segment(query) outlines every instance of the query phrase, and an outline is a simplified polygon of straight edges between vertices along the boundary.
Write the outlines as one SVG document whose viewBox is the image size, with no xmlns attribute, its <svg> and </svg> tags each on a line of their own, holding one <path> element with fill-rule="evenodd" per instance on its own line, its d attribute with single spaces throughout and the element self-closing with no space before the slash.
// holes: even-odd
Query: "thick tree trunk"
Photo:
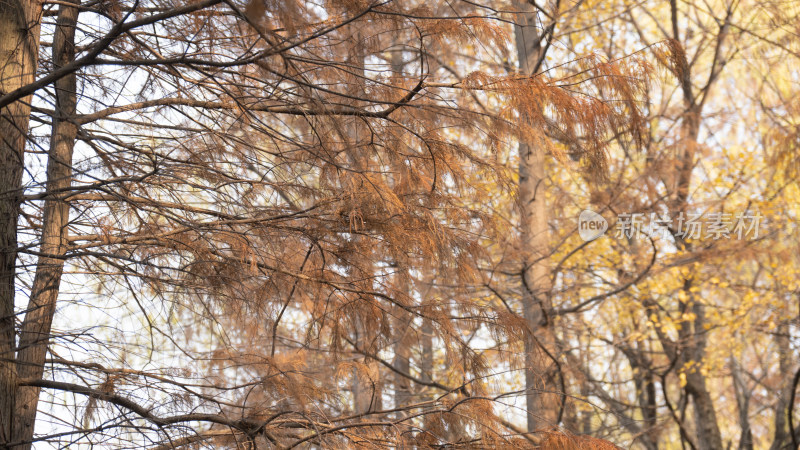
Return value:
<svg viewBox="0 0 800 450">
<path fill-rule="evenodd" d="M 56 103 L 48 159 L 46 190 L 52 194 L 45 199 L 43 216 L 40 253 L 27 311 L 21 329 L 19 350 L 17 356 L 17 370 L 19 379 L 42 379 L 43 371 L 64 263 L 64 256 L 67 245 L 67 228 L 69 220 L 69 205 L 63 198 L 65 189 L 70 187 L 72 179 L 72 157 L 77 131 L 74 116 L 76 112 L 76 76 L 72 73 L 55 82 Z M 53 68 L 61 67 L 75 59 L 75 31 L 78 14 L 78 8 L 61 4 L 53 44 Z M 27 442 L 16 449 L 27 449 L 31 447 L 40 388 L 34 387 L 18 387 L 16 413 L 14 420 L 14 442 Z M 70 0 L 77 5 L 80 0 Z"/>
<path fill-rule="evenodd" d="M 550 273 L 547 266 L 548 246 L 547 209 L 544 192 L 545 174 L 545 149 L 537 142 L 519 142 L 519 186 L 518 199 L 520 206 L 520 218 L 523 290 L 522 299 L 524 317 L 531 334 L 525 339 L 525 377 L 527 422 L 528 432 L 546 429 L 557 425 L 558 398 L 554 395 L 541 393 L 546 390 L 554 390 L 555 386 L 547 381 L 551 376 L 552 363 L 546 353 L 553 355 L 554 345 L 546 318 L 546 313 L 549 308 Z M 535 75 L 537 62 L 541 56 L 540 36 L 535 23 L 536 14 L 530 5 L 524 2 L 515 2 L 515 7 L 519 12 L 516 19 L 515 34 L 520 73 L 529 76 Z"/>
<path fill-rule="evenodd" d="M 26 97 L 0 110 L 0 443 L 8 443 L 12 438 L 13 417 L 15 410 L 16 368 L 14 360 L 15 334 L 14 298 L 15 294 L 15 271 L 17 251 L 17 224 L 22 193 L 21 187 L 24 159 L 24 152 L 30 112 L 30 97 Z M 37 64 L 41 2 L 34 0 L 0 0 L 0 90 L 4 93 L 12 91 L 33 81 Z"/>
</svg>

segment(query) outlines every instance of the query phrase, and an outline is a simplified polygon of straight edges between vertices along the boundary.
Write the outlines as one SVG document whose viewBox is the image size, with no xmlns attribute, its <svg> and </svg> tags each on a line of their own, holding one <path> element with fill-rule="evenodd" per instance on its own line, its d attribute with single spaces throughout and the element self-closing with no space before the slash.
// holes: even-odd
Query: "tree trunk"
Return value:
<svg viewBox="0 0 800 450">
<path fill-rule="evenodd" d="M 393 334 L 393 349 L 394 357 L 393 366 L 397 368 L 402 374 L 410 374 L 411 368 L 410 362 L 411 348 L 413 344 L 412 321 L 411 314 L 399 307 L 395 307 L 394 325 L 395 331 Z M 408 405 L 411 400 L 411 385 L 410 381 L 406 376 L 399 374 L 394 374 L 394 396 L 395 408 L 401 408 Z M 403 285 L 406 292 L 406 299 L 411 300 L 411 280 L 407 270 L 403 270 L 398 284 Z M 398 410 L 397 417 L 401 417 L 404 413 Z"/>
<path fill-rule="evenodd" d="M 412 327 L 412 315 L 396 305 L 395 309 L 395 328 L 393 348 L 394 358 L 393 365 L 404 374 L 410 374 L 411 367 L 410 360 L 413 342 Z M 395 408 L 400 408 L 409 404 L 411 400 L 411 384 L 408 378 L 399 374 L 394 374 L 394 394 Z M 393 50 L 390 59 L 393 76 L 401 78 L 404 67 L 403 54 L 397 36 L 393 36 Z M 404 292 L 408 301 L 413 302 L 411 277 L 407 268 L 398 272 L 398 291 Z M 404 413 L 398 410 L 397 417 L 401 417 Z"/>
<path fill-rule="evenodd" d="M 685 214 L 691 185 L 691 179 L 696 157 L 700 124 L 701 108 L 696 104 L 689 79 L 689 70 L 687 69 L 682 82 L 686 108 L 681 127 L 680 157 L 673 200 L 673 211 Z M 707 387 L 706 378 L 700 371 L 695 368 L 686 374 L 687 383 L 684 391 L 693 398 L 694 403 L 697 443 L 701 450 L 719 450 L 723 449 L 721 434 L 717 421 L 714 405 Z M 691 307 L 695 317 L 691 327 L 682 328 L 680 341 L 685 344 L 681 354 L 684 363 L 690 361 L 700 363 L 704 360 L 706 343 L 705 314 L 705 307 L 691 291 L 693 280 L 687 278 L 684 282 L 683 291 L 689 299 L 687 303 L 681 305 L 682 310 Z M 690 252 L 692 245 L 681 238 L 675 244 L 683 250 Z"/>
<path fill-rule="evenodd" d="M 792 351 L 790 343 L 790 330 L 787 322 L 782 322 L 778 327 L 777 331 L 774 337 L 778 348 L 780 381 L 781 379 L 785 384 L 779 386 L 777 392 L 778 397 L 775 405 L 774 414 L 774 435 L 770 450 L 780 450 L 790 440 L 787 424 L 787 415 L 788 401 L 790 394 L 792 375 Z"/>
<path fill-rule="evenodd" d="M 397 320 L 398 331 L 394 345 L 394 365 L 398 370 L 404 374 L 410 373 L 410 339 L 411 333 L 409 332 L 410 322 L 404 317 Z M 395 402 L 395 408 L 402 408 L 409 404 L 411 397 L 411 391 L 410 380 L 403 375 L 395 374 L 395 390 L 394 394 Z M 401 412 L 398 412 L 397 417 L 403 416 Z"/>
<path fill-rule="evenodd" d="M 354 372 L 351 387 L 353 393 L 354 403 L 353 407 L 356 414 L 364 414 L 382 409 L 382 393 L 383 383 L 377 361 L 372 358 L 365 356 L 378 354 L 378 349 L 376 345 L 375 334 L 370 318 L 356 315 L 354 329 L 356 346 L 365 354 L 363 360 L 368 374 L 359 375 Z M 358 126 L 360 122 L 356 120 L 346 120 L 343 129 L 342 142 L 353 149 L 359 148 L 362 141 L 363 135 Z M 365 66 L 367 56 L 365 47 L 359 43 L 354 49 L 348 61 L 352 66 L 355 78 L 363 80 L 367 79 Z M 364 174 L 368 172 L 370 167 L 370 155 L 351 150 L 347 155 L 350 167 L 359 174 Z M 367 263 L 361 268 L 365 280 L 374 280 L 379 277 L 377 268 L 371 263 Z M 370 248 L 370 244 L 365 236 L 355 235 L 353 239 L 356 247 Z M 355 96 L 362 95 L 357 79 L 346 88 L 349 94 Z M 357 29 L 354 33 L 355 40 L 360 43 L 365 42 L 361 31 Z M 371 291 L 375 288 L 372 281 L 367 281 L 367 290 Z"/>
<path fill-rule="evenodd" d="M 48 159 L 46 189 L 50 194 L 44 203 L 40 252 L 29 303 L 20 334 L 20 342 L 17 358 L 17 370 L 19 379 L 42 379 L 44 366 L 65 258 L 67 243 L 67 228 L 69 220 L 69 205 L 64 199 L 64 191 L 72 185 L 72 157 L 77 131 L 74 116 L 76 112 L 76 76 L 72 74 L 55 81 L 55 112 L 52 119 L 52 132 Z M 78 14 L 78 7 L 61 4 L 53 44 L 53 60 L 54 70 L 75 60 L 75 31 Z M 27 442 L 15 448 L 29 449 L 33 438 L 34 426 L 40 389 L 36 387 L 18 387 L 16 413 L 14 420 L 14 442 Z M 77 5 L 80 0 L 70 0 Z"/>
<path fill-rule="evenodd" d="M 520 249 L 522 256 L 522 304 L 525 320 L 530 332 L 524 343 L 527 426 L 529 432 L 546 429 L 557 425 L 558 397 L 551 394 L 542 394 L 543 390 L 554 390 L 554 385 L 548 382 L 552 365 L 547 352 L 554 356 L 554 347 L 545 313 L 549 308 L 550 273 L 547 266 L 548 246 L 547 212 L 544 193 L 545 173 L 545 149 L 537 142 L 520 142 L 519 144 L 519 186 L 518 199 L 520 206 L 520 226 L 521 238 Z M 525 76 L 535 76 L 537 62 L 542 55 L 543 50 L 540 44 L 540 36 L 535 23 L 536 11 L 527 3 L 517 1 L 514 6 L 518 11 L 515 28 L 515 35 L 520 71 Z"/>
<path fill-rule="evenodd" d="M 638 370 L 638 375 L 634 379 L 639 407 L 642 415 L 642 427 L 644 431 L 639 437 L 639 440 L 644 447 L 649 450 L 657 450 L 659 440 L 657 424 L 657 405 L 655 377 L 651 368 L 654 366 L 647 356 L 648 352 L 643 346 L 641 342 L 636 342 L 635 351 L 631 349 L 629 359 L 632 369 Z"/>
<path fill-rule="evenodd" d="M 420 361 L 420 379 L 425 382 L 429 382 L 433 381 L 433 369 L 434 365 L 433 360 L 433 342 L 434 328 L 431 320 L 427 318 L 423 318 L 420 333 L 421 334 L 420 339 L 421 352 Z"/>
<path fill-rule="evenodd" d="M 672 191 L 672 208 L 673 215 L 686 213 L 690 192 L 693 170 L 696 163 L 696 156 L 702 112 L 702 104 L 698 102 L 693 88 L 691 67 L 688 61 L 684 59 L 679 81 L 684 101 L 684 111 L 681 122 L 681 134 L 678 149 L 679 153 L 675 185 Z M 686 373 L 686 385 L 683 390 L 694 400 L 694 413 L 697 447 L 702 450 L 722 450 L 722 439 L 712 399 L 707 388 L 706 378 L 696 367 Z M 680 332 L 681 342 L 685 347 L 681 349 L 682 364 L 691 361 L 701 364 L 705 356 L 706 337 L 704 305 L 694 296 L 690 289 L 693 283 L 692 279 L 685 279 L 683 289 L 689 299 L 687 303 L 680 304 L 682 310 L 691 307 L 695 317 L 690 331 L 685 328 Z M 680 43 L 678 9 L 677 0 L 671 0 L 670 4 L 673 38 Z M 676 238 L 676 247 L 689 252 L 693 246 L 682 238 Z M 718 36 L 720 46 L 725 35 L 724 33 Z M 709 89 L 713 80 L 709 80 L 708 84 L 704 89 Z"/>
<path fill-rule="evenodd" d="M 365 373 L 361 373 L 357 370 L 353 370 L 352 377 L 351 390 L 353 394 L 353 412 L 356 414 L 365 414 L 383 409 L 382 408 L 382 396 L 383 382 L 381 378 L 378 363 L 373 359 L 364 357 Z M 356 332 L 355 341 L 358 347 L 366 354 L 377 354 L 378 352 L 368 334 L 370 329 L 359 317 L 356 321 Z"/>
<path fill-rule="evenodd" d="M 734 390 L 739 418 L 740 431 L 739 450 L 753 450 L 753 436 L 749 420 L 749 407 L 752 390 L 751 392 L 742 376 L 743 371 L 735 357 L 731 357 L 731 371 L 734 382 L 733 386 Z"/>
<path fill-rule="evenodd" d="M 694 410 L 695 428 L 697 437 L 696 442 L 699 450 L 723 450 L 721 435 L 712 398 L 708 389 L 705 375 L 695 366 L 686 372 L 686 381 L 685 392 L 694 400 Z M 704 359 L 706 345 L 705 314 L 704 307 L 691 292 L 692 280 L 688 279 L 684 283 L 683 289 L 689 298 L 687 303 L 680 306 L 691 307 L 695 317 L 691 327 L 684 327 L 679 331 L 680 341 L 685 347 L 681 349 L 681 365 L 685 365 L 691 361 L 700 365 Z"/>
<path fill-rule="evenodd" d="M 30 111 L 30 97 L 26 97 L 0 110 L 0 443 L 11 442 L 13 417 L 15 411 L 16 369 L 14 360 L 15 332 L 14 300 L 15 292 L 15 274 L 17 250 L 17 222 L 21 203 L 24 154 Z M 34 81 L 38 53 L 40 2 L 33 0 L 3 0 L 0 4 L 0 91 L 7 93 Z"/>
</svg>

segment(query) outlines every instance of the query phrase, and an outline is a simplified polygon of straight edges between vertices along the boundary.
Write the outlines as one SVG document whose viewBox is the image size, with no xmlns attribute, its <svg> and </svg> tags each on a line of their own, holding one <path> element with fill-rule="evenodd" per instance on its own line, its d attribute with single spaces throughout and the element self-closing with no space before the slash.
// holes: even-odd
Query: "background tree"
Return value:
<svg viewBox="0 0 800 450">
<path fill-rule="evenodd" d="M 585 433 L 640 447 L 787 447 L 793 438 L 791 392 L 796 331 L 793 218 L 796 93 L 794 12 L 769 4 L 523 3 L 330 1 L 321 3 L 205 0 L 189 3 L 160 0 L 149 2 L 46 2 L 34 23 L 42 25 L 36 78 L 13 84 L 5 69 L 0 104 L 16 145 L 18 180 L 3 190 L 19 242 L 6 247 L 9 308 L 3 384 L 18 390 L 3 399 L 3 427 L 16 420 L 15 436 L 2 441 L 13 446 L 211 447 L 508 446 L 602 444 L 571 433 Z M 736 241 L 680 236 L 678 214 L 756 212 L 770 225 L 758 239 Z M 616 216 L 655 212 L 666 235 L 615 236 Z M 575 234 L 577 213 L 589 207 L 611 219 L 608 236 L 585 244 Z M 532 170 L 534 177 L 518 177 L 519 168 Z"/>
<path fill-rule="evenodd" d="M 648 48 L 669 72 L 648 87 L 647 132 L 642 153 L 623 138 L 606 148 L 609 179 L 575 184 L 575 177 L 567 170 L 551 177 L 557 191 L 551 230 L 557 233 L 555 287 L 556 315 L 562 318 L 558 339 L 566 351 L 563 361 L 583 373 L 574 373 L 568 389 L 604 405 L 610 414 L 591 413 L 583 429 L 596 435 L 616 434 L 615 441 L 631 440 L 646 449 L 676 444 L 699 449 L 738 445 L 742 448 L 785 448 L 791 435 L 786 426 L 785 390 L 792 371 L 784 356 L 796 331 L 796 313 L 790 310 L 785 287 L 793 285 L 783 270 L 791 271 L 780 254 L 793 245 L 781 200 L 787 185 L 776 181 L 773 156 L 781 153 L 773 145 L 774 125 L 757 125 L 763 104 L 786 104 L 772 96 L 772 85 L 797 63 L 789 22 L 798 13 L 790 8 L 778 14 L 775 5 L 725 2 L 709 4 L 618 4 L 610 7 L 603 31 L 588 37 L 562 28 L 562 38 L 590 48 L 612 60 L 628 54 L 632 48 Z M 611 238 L 585 243 L 575 237 L 572 218 L 589 205 L 609 218 Z M 687 217 L 700 214 L 723 221 L 731 239 L 684 235 Z M 733 231 L 736 214 L 762 214 L 759 238 L 737 239 Z M 643 227 L 627 236 L 613 232 L 622 213 L 640 213 L 644 218 Z M 578 421 L 586 408 L 577 403 L 574 421 Z M 786 89 L 795 89 L 797 84 L 778 82 Z"/>
</svg>

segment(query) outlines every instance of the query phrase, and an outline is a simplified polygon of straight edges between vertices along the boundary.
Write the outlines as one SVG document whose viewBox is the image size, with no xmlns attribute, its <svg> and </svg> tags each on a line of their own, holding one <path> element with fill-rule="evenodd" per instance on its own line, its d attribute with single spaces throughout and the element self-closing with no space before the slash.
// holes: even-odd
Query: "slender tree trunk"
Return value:
<svg viewBox="0 0 800 450">
<path fill-rule="evenodd" d="M 642 411 L 644 419 L 644 425 L 647 431 L 646 447 L 654 449 L 658 449 L 659 435 L 659 431 L 656 425 L 657 415 L 657 408 L 656 387 L 655 378 L 652 372 L 648 372 L 646 376 L 643 395 L 644 404 L 642 406 Z"/>
<path fill-rule="evenodd" d="M 545 173 L 545 152 L 540 143 L 520 141 L 519 146 L 519 190 L 521 242 L 523 291 L 522 302 L 524 317 L 530 332 L 524 343 L 527 422 L 528 431 L 532 432 L 556 426 L 558 398 L 551 394 L 542 394 L 542 390 L 552 390 L 556 387 L 547 381 L 552 365 L 547 352 L 553 355 L 554 346 L 546 316 L 549 306 L 550 274 L 547 266 L 548 246 L 548 219 L 544 193 Z M 515 28 L 515 34 L 520 73 L 533 77 L 536 73 L 536 64 L 543 51 L 540 44 L 540 36 L 535 23 L 537 14 L 528 3 L 517 1 L 514 6 L 518 11 Z"/>
<path fill-rule="evenodd" d="M 364 414 L 382 409 L 382 398 L 383 380 L 381 379 L 378 364 L 376 361 L 370 358 L 364 358 L 364 364 L 366 367 L 366 373 L 359 373 L 354 369 L 352 376 L 351 389 L 354 401 L 353 408 L 354 413 L 359 414 Z M 359 318 L 357 321 L 356 339 L 355 341 L 358 347 L 368 354 L 377 354 L 377 349 L 372 343 L 369 332 L 370 328 Z"/>
<path fill-rule="evenodd" d="M 410 313 L 399 307 L 395 307 L 395 328 L 393 348 L 394 358 L 393 365 L 402 373 L 409 374 L 411 368 L 410 359 L 413 342 L 411 329 L 412 325 L 412 317 Z M 395 374 L 394 393 L 395 409 L 409 404 L 411 399 L 411 384 L 409 379 L 399 374 Z M 404 67 L 403 54 L 396 35 L 393 39 L 393 49 L 390 60 L 393 75 L 400 78 Z M 403 269 L 398 274 L 398 291 L 404 292 L 408 301 L 413 302 L 411 278 L 407 269 Z M 403 412 L 397 411 L 398 417 L 402 416 Z"/>
<path fill-rule="evenodd" d="M 682 126 L 681 152 L 674 201 L 674 210 L 685 214 L 690 190 L 692 173 L 694 166 L 700 122 L 700 109 L 695 103 L 689 81 L 684 80 L 683 86 L 687 107 Z M 722 450 L 723 446 L 714 406 L 706 381 L 706 377 L 698 370 L 694 369 L 687 373 L 685 391 L 694 400 L 694 416 L 696 425 L 697 445 L 702 450 Z M 705 317 L 705 307 L 691 291 L 693 280 L 685 279 L 683 291 L 689 299 L 687 303 L 681 305 L 682 309 L 691 308 L 695 317 L 691 327 L 683 328 L 681 340 L 685 346 L 681 354 L 684 363 L 690 361 L 701 363 L 705 357 L 706 340 Z M 685 250 L 690 250 L 692 246 L 681 239 L 677 246 Z"/>
<path fill-rule="evenodd" d="M 420 380 L 427 382 L 433 381 L 433 342 L 434 328 L 431 320 L 425 317 L 422 321 L 420 341 L 421 348 L 420 375 Z"/>
<path fill-rule="evenodd" d="M 410 373 L 410 335 L 409 328 L 410 324 L 404 317 L 397 320 L 398 328 L 398 333 L 395 338 L 394 349 L 395 357 L 394 366 L 401 372 L 405 374 Z M 395 407 L 398 408 L 408 405 L 411 397 L 411 390 L 410 381 L 404 376 L 397 374 L 395 377 L 395 391 L 394 393 Z M 398 412 L 398 418 L 403 413 Z"/>
<path fill-rule="evenodd" d="M 775 405 L 774 414 L 774 435 L 770 450 L 778 450 L 784 447 L 785 443 L 790 440 L 787 423 L 787 417 L 788 399 L 790 395 L 792 376 L 792 353 L 789 335 L 790 330 L 787 322 L 782 322 L 778 327 L 775 339 L 778 349 L 779 355 L 779 369 L 780 379 L 786 384 L 780 385 L 777 394 L 778 398 Z"/>
<path fill-rule="evenodd" d="M 393 364 L 398 370 L 404 374 L 409 374 L 411 367 L 410 363 L 411 347 L 413 344 L 413 335 L 411 331 L 412 323 L 412 318 L 410 313 L 399 307 L 395 307 L 395 327 L 393 347 L 394 359 Z M 395 409 L 408 405 L 411 399 L 411 387 L 410 380 L 406 377 L 399 374 L 394 374 L 394 395 Z M 407 299 L 411 300 L 411 281 L 407 271 L 403 270 L 398 283 L 403 286 L 401 289 L 405 290 Z M 398 411 L 396 416 L 400 417 L 403 413 Z"/>
<path fill-rule="evenodd" d="M 377 361 L 368 357 L 364 357 L 364 364 L 367 368 L 368 376 L 357 376 L 353 373 L 352 387 L 355 413 L 362 414 L 382 409 L 382 394 L 383 382 Z M 357 316 L 355 329 L 357 346 L 366 354 L 377 354 L 378 350 L 375 344 L 373 323 L 361 316 Z M 363 80 L 367 78 L 365 70 L 366 54 L 364 39 L 360 30 L 356 30 L 353 35 L 359 44 L 354 48 L 349 61 L 353 68 L 354 76 Z M 343 140 L 352 149 L 359 148 L 363 136 L 358 127 L 360 120 L 351 120 L 345 124 Z M 370 158 L 368 154 L 364 154 L 352 150 L 347 153 L 350 165 L 357 173 L 366 174 L 370 167 Z M 378 269 L 371 264 L 362 268 L 366 279 L 372 280 L 377 278 Z M 371 245 L 364 236 L 355 235 L 354 240 L 357 246 L 368 249 Z M 348 86 L 348 93 L 354 96 L 364 95 L 356 80 L 352 85 Z M 372 281 L 368 281 L 368 290 L 373 290 Z"/>
<path fill-rule="evenodd" d="M 15 332 L 14 300 L 15 292 L 15 274 L 17 250 L 17 223 L 22 194 L 21 185 L 24 161 L 24 151 L 30 113 L 30 97 L 26 97 L 0 110 L 0 443 L 8 443 L 12 438 L 13 416 L 16 408 L 15 395 L 17 374 L 14 360 Z M 0 89 L 3 93 L 12 91 L 33 81 L 37 64 L 41 2 L 34 0 L 0 0 Z"/>
<path fill-rule="evenodd" d="M 701 109 L 696 103 L 692 92 L 688 68 L 682 82 L 686 107 L 682 125 L 682 134 L 680 146 L 681 154 L 678 169 L 677 181 L 674 192 L 674 210 L 685 215 L 698 143 Z M 706 378 L 700 371 L 695 369 L 686 374 L 685 392 L 692 397 L 694 404 L 694 416 L 696 425 L 697 445 L 702 450 L 719 450 L 723 448 L 722 439 L 712 398 L 707 387 Z M 682 309 L 691 309 L 695 316 L 691 327 L 684 327 L 680 333 L 682 345 L 685 345 L 681 354 L 684 363 L 690 361 L 701 363 L 705 357 L 706 340 L 705 317 L 705 305 L 690 291 L 694 281 L 687 278 L 684 282 L 683 291 L 689 299 L 687 303 L 681 304 Z M 677 246 L 684 250 L 691 250 L 691 245 L 680 238 Z"/>
<path fill-rule="evenodd" d="M 734 382 L 734 390 L 739 418 L 740 432 L 740 438 L 738 448 L 740 450 L 753 450 L 753 437 L 748 415 L 750 399 L 751 395 L 746 383 L 742 376 L 742 369 L 735 357 L 731 357 L 731 370 Z"/>
<path fill-rule="evenodd" d="M 695 432 L 697 437 L 695 441 L 699 450 L 723 450 L 722 439 L 712 398 L 708 389 L 705 375 L 695 366 L 686 372 L 686 384 L 684 388 L 686 394 L 692 398 L 694 406 Z M 689 299 L 680 305 L 682 310 L 690 308 L 695 316 L 691 326 L 683 327 L 679 332 L 680 342 L 679 346 L 680 356 L 680 367 L 690 362 L 701 363 L 705 357 L 706 342 L 705 317 L 705 308 L 691 291 L 693 282 L 690 278 L 684 281 L 683 290 Z"/>
<path fill-rule="evenodd" d="M 579 431 L 585 435 L 592 435 L 592 421 L 593 411 L 581 411 L 581 423 Z M 580 394 L 583 399 L 587 399 L 590 392 L 588 382 L 583 378 L 580 383 Z"/>
<path fill-rule="evenodd" d="M 632 369 L 638 370 L 639 375 L 635 379 L 637 397 L 642 416 L 642 427 L 645 431 L 638 439 L 644 447 L 649 450 L 657 450 L 659 441 L 658 432 L 656 425 L 657 413 L 655 376 L 650 368 L 652 368 L 652 364 L 647 357 L 648 352 L 643 346 L 641 342 L 637 342 L 635 353 L 632 349 L 629 359 Z"/>
<path fill-rule="evenodd" d="M 40 254 L 26 315 L 21 328 L 19 350 L 17 356 L 17 370 L 19 379 L 42 379 L 43 371 L 65 258 L 67 244 L 67 228 L 69 220 L 69 205 L 63 198 L 63 191 L 72 184 L 72 157 L 77 131 L 74 116 L 76 112 L 76 76 L 71 74 L 55 82 L 56 100 L 48 160 L 46 190 L 52 193 L 44 202 Z M 78 7 L 61 4 L 53 44 L 53 68 L 61 67 L 75 59 L 75 31 L 78 14 Z M 40 389 L 36 387 L 18 387 L 16 413 L 14 420 L 14 441 L 28 442 L 16 448 L 30 449 Z M 67 0 L 78 5 L 80 0 Z"/>
<path fill-rule="evenodd" d="M 684 102 L 684 112 L 681 123 L 681 138 L 678 147 L 679 152 L 677 174 L 672 199 L 672 210 L 674 214 L 686 214 L 693 171 L 695 165 L 702 111 L 702 104 L 698 103 L 692 83 L 692 72 L 688 60 L 683 60 L 679 80 Z M 712 398 L 708 390 L 705 376 L 696 368 L 686 373 L 686 385 L 683 390 L 694 400 L 694 410 L 696 441 L 699 450 L 722 450 L 722 439 Z M 695 316 L 691 329 L 685 328 L 680 332 L 681 344 L 685 346 L 681 352 L 682 364 L 691 361 L 700 363 L 704 360 L 706 343 L 705 316 L 705 307 L 691 291 L 692 280 L 687 278 L 684 282 L 683 291 L 689 299 L 687 303 L 680 304 L 682 309 L 691 308 Z M 671 18 L 673 38 L 680 43 L 678 11 L 677 0 L 670 0 Z M 678 238 L 676 246 L 683 250 L 691 250 L 691 245 L 682 238 Z M 724 35 L 717 36 L 721 45 Z M 704 89 L 710 89 L 712 79 Z"/>
</svg>

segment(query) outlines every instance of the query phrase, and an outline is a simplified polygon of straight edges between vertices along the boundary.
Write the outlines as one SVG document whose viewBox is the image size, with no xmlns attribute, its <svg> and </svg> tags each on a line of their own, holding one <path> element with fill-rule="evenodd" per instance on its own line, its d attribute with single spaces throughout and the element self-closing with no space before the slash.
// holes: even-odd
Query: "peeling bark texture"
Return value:
<svg viewBox="0 0 800 450">
<path fill-rule="evenodd" d="M 17 223 L 22 194 L 21 185 L 24 155 L 30 110 L 30 96 L 0 109 L 0 444 L 11 441 L 13 417 L 15 410 L 16 369 L 14 359 L 15 335 L 14 299 L 15 295 L 15 273 L 17 246 Z M 0 92 L 6 93 L 33 82 L 37 63 L 41 5 L 40 1 L 0 0 Z"/>
<path fill-rule="evenodd" d="M 44 203 L 40 253 L 27 311 L 21 328 L 19 349 L 17 355 L 17 370 L 19 378 L 37 380 L 42 378 L 65 259 L 64 255 L 67 247 L 67 228 L 69 221 L 69 205 L 60 193 L 48 196 Z M 74 120 L 76 109 L 76 74 L 70 74 L 55 82 L 56 99 L 48 158 L 46 188 L 48 192 L 62 192 L 71 186 L 72 176 L 72 155 L 78 128 Z M 30 449 L 32 442 L 40 387 L 21 386 L 17 389 L 16 408 L 13 427 L 14 442 L 27 442 L 16 449 Z M 73 61 L 75 57 L 75 31 L 79 9 L 63 3 L 60 7 L 53 44 L 53 58 L 54 70 Z M 70 0 L 75 4 L 79 4 L 79 0 Z"/>
</svg>

